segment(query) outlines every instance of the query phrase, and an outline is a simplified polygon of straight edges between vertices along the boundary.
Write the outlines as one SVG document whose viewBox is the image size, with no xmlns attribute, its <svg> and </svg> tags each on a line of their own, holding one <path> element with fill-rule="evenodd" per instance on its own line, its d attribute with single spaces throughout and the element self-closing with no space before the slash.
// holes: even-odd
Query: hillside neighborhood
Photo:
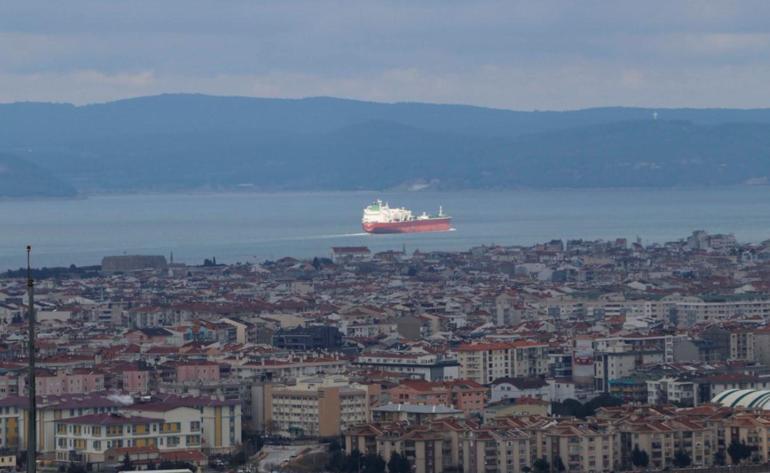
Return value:
<svg viewBox="0 0 770 473">
<path fill-rule="evenodd" d="M 527 247 L 479 246 L 461 252 L 371 251 L 366 247 L 334 247 L 326 256 L 305 260 L 288 257 L 258 264 L 220 265 L 213 259 L 200 266 L 173 263 L 173 256 L 107 256 L 99 268 L 36 272 L 34 309 L 38 325 L 36 350 L 37 442 L 40 462 L 63 471 L 77 465 L 92 471 L 185 464 L 198 468 L 247 468 L 261 460 L 260 471 L 355 471 L 504 473 L 595 472 L 766 464 L 770 461 L 770 286 L 770 243 L 740 244 L 732 235 L 700 232 L 662 245 L 619 239 L 611 241 L 555 240 Z M 22 466 L 28 423 L 26 278 L 9 271 L 0 282 L 0 469 Z M 296 454 L 280 454 L 295 446 Z"/>
</svg>

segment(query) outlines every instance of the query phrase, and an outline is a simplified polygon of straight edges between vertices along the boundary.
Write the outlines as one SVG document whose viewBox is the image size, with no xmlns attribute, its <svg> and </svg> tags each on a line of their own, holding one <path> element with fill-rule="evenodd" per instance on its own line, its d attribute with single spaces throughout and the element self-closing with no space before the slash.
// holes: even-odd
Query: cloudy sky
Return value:
<svg viewBox="0 0 770 473">
<path fill-rule="evenodd" d="M 348 1 L 300 0 L 259 1 L 219 0 L 78 0 L 56 1 L 3 0 L 0 4 L 0 102 L 28 100 L 88 103 L 166 92 L 184 92 L 271 97 L 337 96 L 380 101 L 416 101 L 471 104 L 516 109 L 566 109 L 611 105 L 722 107 L 770 107 L 770 0 L 621 1 L 617 0 L 508 1 L 456 0 Z"/>
</svg>

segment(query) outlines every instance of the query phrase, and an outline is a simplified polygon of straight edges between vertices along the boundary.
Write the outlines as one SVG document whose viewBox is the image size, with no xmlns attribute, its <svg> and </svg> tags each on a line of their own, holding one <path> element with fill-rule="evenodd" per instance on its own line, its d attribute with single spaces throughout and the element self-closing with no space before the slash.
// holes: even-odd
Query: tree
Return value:
<svg viewBox="0 0 770 473">
<path fill-rule="evenodd" d="M 346 466 L 347 458 L 345 454 L 341 449 L 336 449 L 338 450 L 331 451 L 329 457 L 326 467 L 329 471 L 336 473 L 340 473 L 346 470 Z"/>
<path fill-rule="evenodd" d="M 574 399 L 567 399 L 560 403 L 552 403 L 552 411 L 555 415 L 564 416 L 571 416 L 583 419 L 584 418 L 594 416 L 597 410 L 602 407 L 613 407 L 622 405 L 623 401 L 619 398 L 605 393 L 583 404 Z"/>
<path fill-rule="evenodd" d="M 638 449 L 640 448 L 636 444 L 633 450 L 632 449 L 631 460 L 632 464 L 637 467 L 646 468 L 649 463 L 649 457 L 646 451 Z"/>
<path fill-rule="evenodd" d="M 544 456 L 534 461 L 533 463 L 534 473 L 547 473 L 550 469 L 550 465 L 548 461 Z"/>
<path fill-rule="evenodd" d="M 602 407 L 615 407 L 623 405 L 623 401 L 619 398 L 606 393 L 604 393 L 599 396 L 588 401 L 585 405 L 585 416 L 587 417 L 594 416 L 597 410 Z"/>
<path fill-rule="evenodd" d="M 87 473 L 86 467 L 82 464 L 78 463 L 72 463 L 68 466 L 67 471 L 67 473 Z"/>
<path fill-rule="evenodd" d="M 342 450 L 342 446 L 339 440 L 335 438 L 329 442 L 328 449 L 330 453 L 338 452 Z"/>
<path fill-rule="evenodd" d="M 380 455 L 371 453 L 364 456 L 362 460 L 363 465 L 362 472 L 365 473 L 385 473 L 386 464 L 384 460 Z"/>
<path fill-rule="evenodd" d="M 398 453 L 393 453 L 387 465 L 389 473 L 411 473 L 411 467 L 406 457 L 403 456 Z"/>
<path fill-rule="evenodd" d="M 726 462 L 726 456 L 724 450 L 718 450 L 714 455 L 714 461 L 715 465 L 720 466 L 724 466 Z"/>
<path fill-rule="evenodd" d="M 555 415 L 564 416 L 569 416 L 581 418 L 585 417 L 585 409 L 582 403 L 574 399 L 567 399 L 559 403 L 553 403 L 552 411 Z"/>
<path fill-rule="evenodd" d="M 263 448 L 264 444 L 264 440 L 261 435 L 254 433 L 248 433 L 248 434 L 244 432 L 242 443 L 242 447 L 247 457 L 250 457 L 255 454 L 259 452 Z"/>
<path fill-rule="evenodd" d="M 242 465 L 246 463 L 248 459 L 244 451 L 242 450 L 241 450 L 231 457 L 230 461 L 230 465 L 233 466 L 238 466 Z"/>
<path fill-rule="evenodd" d="M 692 461 L 691 457 L 684 451 L 680 449 L 676 451 L 673 459 L 673 463 L 675 467 L 680 468 L 684 468 L 690 465 Z"/>
<path fill-rule="evenodd" d="M 561 458 L 561 456 L 556 456 L 556 458 L 554 462 L 554 465 L 557 471 L 562 472 L 566 470 L 566 468 Z"/>
<path fill-rule="evenodd" d="M 123 458 L 122 463 L 122 469 L 125 471 L 131 471 L 134 469 L 129 455 L 130 454 L 126 453 Z M 70 472 L 68 473 L 72 473 L 74 472 Z"/>
<path fill-rule="evenodd" d="M 734 438 L 727 450 L 727 452 L 731 459 L 733 464 L 740 464 L 742 460 L 750 457 L 751 455 L 752 449 L 743 442 L 739 442 Z"/>
<path fill-rule="evenodd" d="M 343 471 L 346 473 L 356 473 L 360 472 L 362 465 L 362 459 L 363 457 L 360 451 L 355 449 L 347 456 L 347 460 L 345 462 L 345 466 Z"/>
<path fill-rule="evenodd" d="M 188 469 L 191 471 L 197 471 L 197 467 L 190 463 L 182 461 L 174 461 L 164 460 L 166 461 L 161 461 L 159 465 L 159 469 L 164 470 L 168 470 L 175 469 L 173 470 L 184 469 Z"/>
</svg>

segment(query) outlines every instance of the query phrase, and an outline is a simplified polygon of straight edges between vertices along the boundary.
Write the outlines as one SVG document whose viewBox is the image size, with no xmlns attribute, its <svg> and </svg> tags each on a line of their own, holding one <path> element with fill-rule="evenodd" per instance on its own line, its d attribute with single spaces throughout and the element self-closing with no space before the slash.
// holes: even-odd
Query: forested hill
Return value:
<svg viewBox="0 0 770 473">
<path fill-rule="evenodd" d="M 455 105 L 409 103 L 387 104 L 329 98 L 269 99 L 191 95 L 162 95 L 78 107 L 66 104 L 22 103 L 0 105 L 0 196 L 41 195 L 63 196 L 76 192 L 211 189 L 312 190 L 378 189 L 419 185 L 442 189 L 536 187 L 605 187 L 763 184 L 770 175 L 770 110 L 601 108 L 561 112 L 524 112 Z"/>
</svg>

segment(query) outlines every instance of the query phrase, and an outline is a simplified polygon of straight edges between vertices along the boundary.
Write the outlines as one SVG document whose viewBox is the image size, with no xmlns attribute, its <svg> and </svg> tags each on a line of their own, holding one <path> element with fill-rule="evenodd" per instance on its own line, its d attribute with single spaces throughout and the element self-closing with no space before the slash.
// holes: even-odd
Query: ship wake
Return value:
<svg viewBox="0 0 770 473">
<path fill-rule="evenodd" d="M 369 234 L 365 232 L 359 232 L 355 233 L 348 233 L 334 234 L 318 235 L 298 236 L 281 238 L 280 240 L 287 241 L 315 240 L 345 238 L 362 237 L 369 236 Z"/>
</svg>

